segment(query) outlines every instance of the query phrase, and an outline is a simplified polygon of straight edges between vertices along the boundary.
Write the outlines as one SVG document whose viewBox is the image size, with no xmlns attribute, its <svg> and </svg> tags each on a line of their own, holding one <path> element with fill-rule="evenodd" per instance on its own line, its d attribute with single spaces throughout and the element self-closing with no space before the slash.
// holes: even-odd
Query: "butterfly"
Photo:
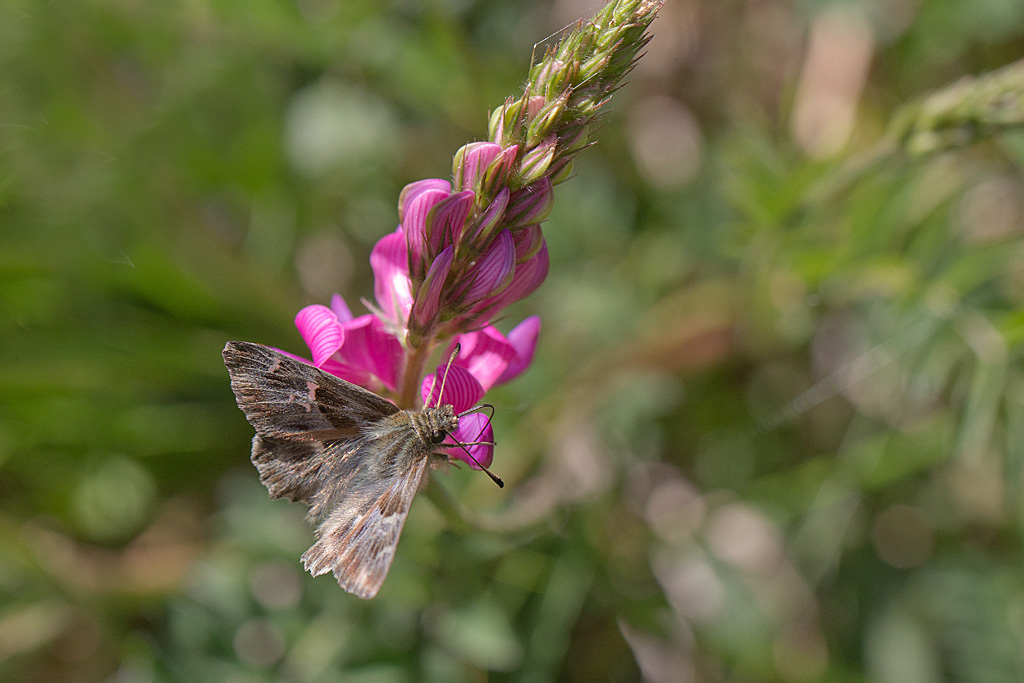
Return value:
<svg viewBox="0 0 1024 683">
<path fill-rule="evenodd" d="M 342 588 L 366 600 L 376 595 L 388 573 L 407 514 L 428 466 L 449 462 L 443 447 L 474 445 L 444 443 L 458 427 L 460 417 L 481 407 L 457 415 L 451 404 L 404 411 L 383 397 L 264 345 L 234 341 L 226 343 L 223 354 L 237 403 L 256 432 L 250 456 L 271 496 L 309 505 L 309 518 L 317 522 L 316 541 L 302 556 L 303 567 L 316 577 L 331 571 Z M 501 479 L 481 467 L 501 487 Z"/>
</svg>

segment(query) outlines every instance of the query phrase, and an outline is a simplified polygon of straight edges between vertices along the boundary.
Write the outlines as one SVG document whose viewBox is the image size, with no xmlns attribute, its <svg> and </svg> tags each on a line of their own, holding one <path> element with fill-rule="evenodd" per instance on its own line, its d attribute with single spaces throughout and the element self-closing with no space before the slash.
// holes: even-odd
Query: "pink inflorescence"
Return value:
<svg viewBox="0 0 1024 683">
<path fill-rule="evenodd" d="M 474 143 L 463 148 L 456 157 L 456 189 L 448 181 L 432 179 L 409 184 L 399 198 L 399 228 L 379 240 L 369 256 L 375 279 L 375 305 L 373 312 L 355 318 L 340 294 L 333 297 L 330 306 L 310 305 L 298 312 L 295 322 L 312 355 L 314 366 L 378 393 L 398 394 L 411 350 L 429 344 L 448 342 L 445 361 L 456 343 L 462 347 L 449 372 L 442 399 L 460 413 L 476 405 L 489 388 L 517 377 L 531 363 L 540 328 L 540 319 L 532 315 L 505 335 L 490 323 L 508 305 L 532 293 L 548 275 L 548 253 L 539 225 L 551 204 L 551 182 L 545 178 L 515 192 L 506 187 L 507 176 L 518 149 L 515 145 L 504 149 L 494 143 Z M 493 441 L 491 428 L 483 414 L 464 415 L 453 438 L 464 443 Z M 422 378 L 420 392 L 424 405 L 436 405 L 444 367 Z M 468 447 L 479 464 L 490 465 L 494 448 L 484 443 Z M 450 449 L 450 455 L 476 466 L 461 449 Z M 488 188 L 493 199 L 478 199 Z"/>
<path fill-rule="evenodd" d="M 651 0 L 613 0 L 588 22 L 579 22 L 533 66 L 522 96 L 508 98 L 489 118 L 488 141 L 464 145 L 454 156 L 452 180 L 428 179 L 405 186 L 398 201 L 399 226 L 377 242 L 369 257 L 375 278 L 375 301 L 370 313 L 355 318 L 341 297 L 335 295 L 329 307 L 314 304 L 300 311 L 295 320 L 317 367 L 393 399 L 402 408 L 450 403 L 458 413 L 473 406 L 489 388 L 519 375 L 531 363 L 540 327 L 539 318 L 528 317 L 505 336 L 491 324 L 507 306 L 534 292 L 547 276 L 550 261 L 540 225 L 552 210 L 552 187 L 571 177 L 573 157 L 589 144 L 601 108 L 634 65 L 649 36 L 646 31 L 662 3 Z M 461 418 L 459 431 L 451 436 L 463 443 L 492 440 L 485 417 L 472 413 Z M 441 350 L 446 361 L 456 343 L 463 347 L 448 375 L 443 398 L 430 393 L 440 390 L 443 367 L 429 373 L 426 359 Z M 490 464 L 493 449 L 484 444 L 470 447 L 480 464 Z M 463 451 L 454 450 L 451 455 L 471 463 Z"/>
</svg>

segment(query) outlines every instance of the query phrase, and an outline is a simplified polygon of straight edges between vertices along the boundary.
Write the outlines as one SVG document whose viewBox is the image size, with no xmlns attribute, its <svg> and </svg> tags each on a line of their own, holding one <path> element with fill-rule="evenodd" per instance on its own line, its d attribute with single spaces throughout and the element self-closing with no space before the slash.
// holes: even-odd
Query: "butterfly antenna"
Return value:
<svg viewBox="0 0 1024 683">
<path fill-rule="evenodd" d="M 504 483 L 502 479 L 493 473 L 486 467 L 481 464 L 472 454 L 466 446 L 467 445 L 455 439 L 457 444 L 480 469 L 492 479 L 499 488 L 504 488 Z"/>
<path fill-rule="evenodd" d="M 492 421 L 495 410 L 494 405 L 485 403 L 486 404 L 480 404 L 458 414 L 455 416 L 460 418 L 466 415 L 487 410 L 491 411 L 488 417 L 488 424 Z M 484 432 L 481 429 L 481 434 Z M 487 424 L 483 427 L 486 428 Z"/>
<path fill-rule="evenodd" d="M 461 350 L 461 344 L 456 343 L 445 369 L 442 379 L 441 388 L 438 394 L 436 406 L 440 406 L 447 377 L 453 362 Z M 431 389 L 431 395 L 433 392 L 433 385 Z M 436 374 L 435 376 L 435 383 L 436 381 Z"/>
<path fill-rule="evenodd" d="M 470 458 L 483 471 L 502 489 L 504 484 L 502 480 L 491 472 L 478 461 L 467 448 L 468 445 L 485 444 L 494 446 L 493 442 L 482 442 L 475 440 L 480 438 L 493 418 L 494 412 L 494 406 L 490 404 L 481 404 L 461 413 L 456 416 L 461 417 L 468 414 L 484 410 L 489 408 L 490 412 L 487 423 L 482 427 L 473 441 L 465 444 L 452 437 L 456 443 Z"/>
</svg>

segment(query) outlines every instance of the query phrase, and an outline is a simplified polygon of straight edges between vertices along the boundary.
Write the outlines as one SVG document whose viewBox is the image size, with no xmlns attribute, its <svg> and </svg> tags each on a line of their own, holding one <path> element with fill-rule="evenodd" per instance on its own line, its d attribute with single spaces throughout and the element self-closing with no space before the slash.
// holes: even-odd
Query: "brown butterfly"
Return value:
<svg viewBox="0 0 1024 683">
<path fill-rule="evenodd" d="M 318 521 L 317 542 L 302 555 L 303 566 L 315 577 L 332 571 L 342 588 L 362 598 L 372 598 L 382 585 L 394 557 L 399 536 L 428 464 L 448 462 L 448 455 L 438 450 L 450 433 L 457 429 L 459 417 L 450 404 L 405 411 L 378 395 L 268 347 L 248 342 L 228 342 L 222 352 L 239 406 L 255 430 L 251 458 L 271 496 L 307 503 L 310 519 Z M 501 487 L 501 479 L 482 468 Z"/>
</svg>

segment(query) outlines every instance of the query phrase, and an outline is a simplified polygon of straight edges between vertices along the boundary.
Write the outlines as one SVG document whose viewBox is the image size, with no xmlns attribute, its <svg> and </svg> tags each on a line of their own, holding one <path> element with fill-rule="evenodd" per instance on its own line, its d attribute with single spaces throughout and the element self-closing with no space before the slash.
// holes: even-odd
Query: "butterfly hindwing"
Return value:
<svg viewBox="0 0 1024 683">
<path fill-rule="evenodd" d="M 393 559 L 401 531 L 428 462 L 428 453 L 395 440 L 385 444 L 373 439 L 361 447 L 374 453 L 361 458 L 358 450 L 350 460 L 355 467 L 343 476 L 329 502 L 323 500 L 327 513 L 317 530 L 317 542 L 301 557 L 305 567 L 314 577 L 331 571 L 344 589 L 362 598 L 371 598 L 376 594 L 388 572 Z"/>
<path fill-rule="evenodd" d="M 311 506 L 310 516 L 317 516 L 320 506 L 316 503 L 330 482 L 334 463 L 339 459 L 346 459 L 352 456 L 358 448 L 358 439 L 330 441 L 306 441 L 279 439 L 257 436 L 253 438 L 251 460 L 258 470 L 261 482 L 267 489 L 272 498 L 286 498 L 293 502 L 304 502 Z"/>
</svg>

